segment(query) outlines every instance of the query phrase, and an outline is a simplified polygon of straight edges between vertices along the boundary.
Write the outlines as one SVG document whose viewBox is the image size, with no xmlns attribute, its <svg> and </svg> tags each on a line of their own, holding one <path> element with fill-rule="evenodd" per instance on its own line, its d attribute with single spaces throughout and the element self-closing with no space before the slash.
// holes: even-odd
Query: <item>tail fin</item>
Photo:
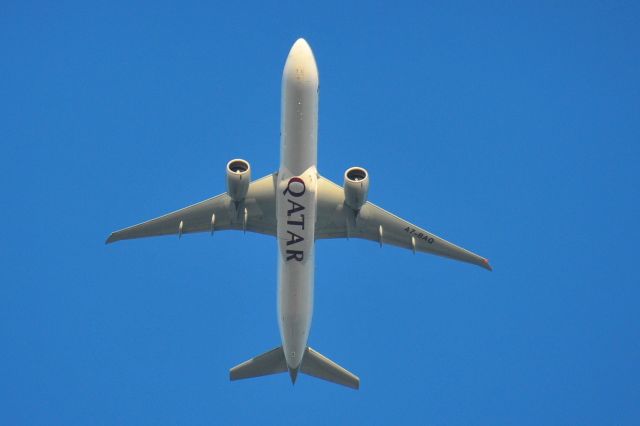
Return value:
<svg viewBox="0 0 640 426">
<path fill-rule="evenodd" d="M 292 382 L 295 383 L 298 372 L 355 389 L 359 389 L 359 378 L 334 362 L 309 347 L 305 350 L 301 366 L 295 370 L 288 368 L 282 347 L 278 347 L 255 357 L 240 364 L 234 367 L 230 371 L 230 380 L 237 380 L 262 376 L 286 372 L 289 369 Z"/>
<path fill-rule="evenodd" d="M 274 349 L 257 356 L 234 367 L 230 371 L 230 380 L 236 380 L 275 374 L 284 372 L 288 370 L 284 354 L 282 347 L 278 347 Z"/>
<path fill-rule="evenodd" d="M 311 348 L 307 346 L 302 362 L 300 371 L 305 374 L 355 389 L 359 389 L 360 379 L 350 372 Z"/>
</svg>

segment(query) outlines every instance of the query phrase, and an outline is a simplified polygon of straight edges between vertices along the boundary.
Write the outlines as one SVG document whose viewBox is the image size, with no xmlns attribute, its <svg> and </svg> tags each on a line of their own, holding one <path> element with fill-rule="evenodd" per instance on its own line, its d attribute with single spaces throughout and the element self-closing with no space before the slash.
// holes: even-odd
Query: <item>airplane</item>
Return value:
<svg viewBox="0 0 640 426">
<path fill-rule="evenodd" d="M 290 49 L 282 74 L 280 166 L 277 172 L 252 181 L 250 163 L 242 159 L 233 159 L 226 164 L 226 192 L 192 205 L 145 222 L 112 233 L 106 240 L 107 244 L 122 240 L 168 235 L 235 230 L 249 231 L 276 237 L 278 245 L 278 317 L 281 345 L 230 369 L 230 381 L 288 372 L 294 385 L 298 372 L 358 390 L 360 378 L 310 347 L 308 342 L 313 310 L 315 254 L 315 240 L 334 238 L 359 238 L 400 247 L 416 252 L 429 253 L 470 263 L 492 271 L 487 259 L 451 243 L 387 211 L 368 201 L 369 174 L 362 166 L 346 169 L 342 186 L 320 175 L 317 169 L 317 144 L 319 77 L 314 55 L 309 45 L 303 38 L 299 38 Z"/>
</svg>

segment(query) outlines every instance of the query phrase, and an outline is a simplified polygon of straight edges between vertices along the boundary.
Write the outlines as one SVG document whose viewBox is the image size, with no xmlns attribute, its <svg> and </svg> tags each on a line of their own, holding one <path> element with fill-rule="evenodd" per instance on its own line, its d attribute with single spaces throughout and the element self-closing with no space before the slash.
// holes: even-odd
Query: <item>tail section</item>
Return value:
<svg viewBox="0 0 640 426">
<path fill-rule="evenodd" d="M 309 347 L 305 351 L 301 366 L 295 369 L 288 368 L 282 347 L 278 347 L 255 357 L 240 364 L 234 367 L 230 371 L 230 379 L 232 381 L 280 373 L 289 371 L 292 382 L 295 384 L 298 372 L 348 387 L 355 389 L 359 389 L 359 378 L 350 372 L 324 356 Z"/>
<path fill-rule="evenodd" d="M 358 377 L 342 367 L 311 348 L 307 346 L 302 362 L 300 371 L 305 374 L 328 381 L 355 389 L 359 389 L 360 381 Z"/>
<path fill-rule="evenodd" d="M 282 347 L 278 347 L 274 349 L 257 356 L 234 367 L 230 371 L 230 380 L 236 380 L 262 376 L 286 372 L 288 369 Z"/>
</svg>

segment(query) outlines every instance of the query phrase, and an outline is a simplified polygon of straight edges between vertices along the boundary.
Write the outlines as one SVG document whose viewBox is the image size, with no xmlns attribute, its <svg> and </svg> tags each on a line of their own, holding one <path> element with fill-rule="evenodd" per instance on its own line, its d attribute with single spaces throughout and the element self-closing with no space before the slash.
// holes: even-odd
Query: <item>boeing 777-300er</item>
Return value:
<svg viewBox="0 0 640 426">
<path fill-rule="evenodd" d="M 359 389 L 359 378 L 308 346 L 313 307 L 314 289 L 315 240 L 331 238 L 360 238 L 404 248 L 417 252 L 424 252 L 470 263 L 491 270 L 487 259 L 455 245 L 367 201 L 369 177 L 365 168 L 353 167 L 346 170 L 342 187 L 323 177 L 316 171 L 319 79 L 315 58 L 307 42 L 302 37 L 293 44 L 286 61 L 282 77 L 280 167 L 277 172 L 252 182 L 250 163 L 241 159 L 232 159 L 226 166 L 227 192 L 154 219 L 111 233 L 106 242 L 163 235 L 230 230 L 250 231 L 277 237 L 278 249 L 278 316 L 281 346 L 243 362 L 230 370 L 230 379 L 235 380 L 288 372 L 294 384 L 299 372 L 355 389 Z"/>
</svg>

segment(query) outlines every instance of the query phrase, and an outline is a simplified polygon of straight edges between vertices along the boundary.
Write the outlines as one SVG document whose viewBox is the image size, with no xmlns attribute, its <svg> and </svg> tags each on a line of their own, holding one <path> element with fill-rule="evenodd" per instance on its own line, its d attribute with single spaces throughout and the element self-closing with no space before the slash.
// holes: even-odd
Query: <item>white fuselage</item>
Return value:
<svg viewBox="0 0 640 426">
<path fill-rule="evenodd" d="M 281 126 L 281 154 L 276 201 L 278 252 L 278 318 L 282 344 L 288 367 L 294 370 L 299 367 L 307 345 L 313 310 L 314 280 L 314 247 L 316 214 L 317 176 L 317 146 L 318 90 L 319 86 L 318 71 L 312 51 L 306 42 L 300 38 L 293 46 L 286 61 L 282 77 Z"/>
</svg>

